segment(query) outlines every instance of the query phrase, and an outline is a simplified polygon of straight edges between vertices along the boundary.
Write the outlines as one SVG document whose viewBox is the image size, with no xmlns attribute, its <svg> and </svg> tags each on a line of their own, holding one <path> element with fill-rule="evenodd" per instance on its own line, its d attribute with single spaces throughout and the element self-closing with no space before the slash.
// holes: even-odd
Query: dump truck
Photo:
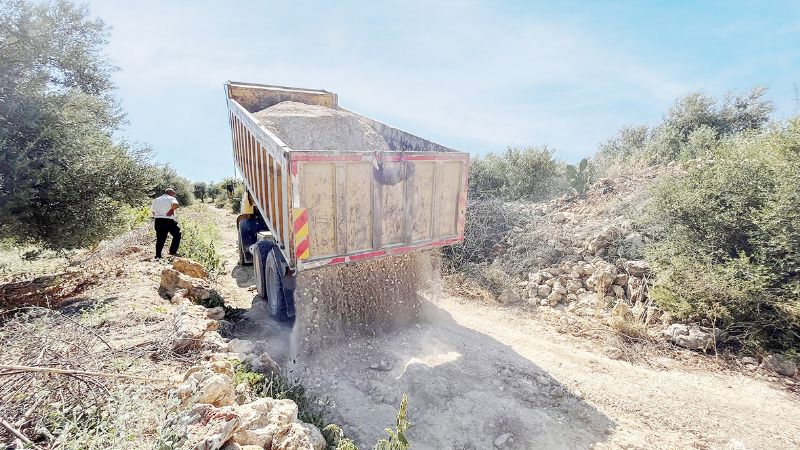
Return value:
<svg viewBox="0 0 800 450">
<path fill-rule="evenodd" d="M 468 182 L 469 155 L 440 145 L 340 107 L 337 94 L 323 90 L 298 88 L 228 81 L 225 88 L 231 134 L 234 165 L 243 180 L 244 188 L 237 223 L 240 264 L 253 266 L 258 296 L 267 301 L 270 314 L 281 321 L 295 316 L 294 295 L 296 287 L 295 277 L 299 272 L 331 265 L 356 263 L 366 260 L 455 244 L 463 241 Z M 362 129 L 353 134 L 364 133 L 381 141 L 375 148 L 359 144 L 359 148 L 306 148 L 291 146 L 279 136 L 285 131 L 294 133 L 295 145 L 304 146 L 304 138 L 325 134 L 325 129 L 312 125 L 305 129 L 282 130 L 278 124 L 260 119 L 259 113 L 282 105 L 308 105 L 322 116 L 329 112 L 346 118 Z"/>
</svg>

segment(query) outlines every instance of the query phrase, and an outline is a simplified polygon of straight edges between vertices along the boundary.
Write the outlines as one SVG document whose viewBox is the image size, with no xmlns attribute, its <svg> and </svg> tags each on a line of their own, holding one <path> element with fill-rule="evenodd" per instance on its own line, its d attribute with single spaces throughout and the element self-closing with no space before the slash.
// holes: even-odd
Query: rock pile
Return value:
<svg viewBox="0 0 800 450">
<path fill-rule="evenodd" d="M 186 298 L 196 303 L 206 301 L 210 299 L 214 293 L 207 279 L 208 274 L 200 264 L 191 260 L 184 258 L 175 258 L 171 268 L 164 268 L 161 275 L 160 290 L 161 294 L 166 297 L 171 299 L 172 303 L 180 303 L 182 299 Z"/>
<path fill-rule="evenodd" d="M 238 395 L 234 380 L 234 368 L 229 360 L 219 360 L 191 368 L 186 374 L 183 383 L 170 393 L 170 401 L 174 412 L 162 427 L 161 435 L 168 437 L 170 448 L 215 450 L 220 449 L 292 449 L 323 450 L 327 443 L 317 428 L 298 419 L 298 407 L 292 400 L 284 399 L 260 398 L 252 400 L 246 395 Z"/>
<path fill-rule="evenodd" d="M 557 266 L 529 273 L 527 281 L 520 282 L 517 286 L 519 291 L 515 296 L 509 293 L 504 296 L 508 299 L 518 299 L 527 298 L 528 303 L 533 306 L 548 306 L 552 307 L 562 304 L 567 306 L 567 310 L 579 313 L 593 314 L 598 306 L 610 307 L 621 301 L 634 305 L 634 313 L 644 319 L 653 319 L 654 309 L 645 306 L 643 301 L 646 297 L 646 284 L 644 278 L 649 274 L 649 268 L 643 260 L 629 261 L 618 259 L 616 266 L 600 258 L 594 258 L 591 262 L 583 260 L 574 262 L 568 261 Z"/>
</svg>

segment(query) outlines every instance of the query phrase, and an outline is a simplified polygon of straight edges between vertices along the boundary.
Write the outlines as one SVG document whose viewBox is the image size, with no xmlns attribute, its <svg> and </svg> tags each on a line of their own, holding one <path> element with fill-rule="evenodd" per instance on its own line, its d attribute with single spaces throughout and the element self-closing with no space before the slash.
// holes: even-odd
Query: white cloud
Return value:
<svg viewBox="0 0 800 450">
<path fill-rule="evenodd" d="M 659 110 L 691 87 L 662 69 L 639 62 L 636 57 L 584 28 L 581 20 L 555 22 L 547 18 L 494 9 L 495 3 L 457 2 L 340 3 L 240 2 L 117 2 L 98 0 L 91 2 L 92 11 L 113 26 L 110 53 L 122 70 L 116 77 L 125 105 L 138 105 L 133 111 L 145 111 L 142 102 L 150 102 L 150 113 L 131 113 L 132 130 L 147 129 L 154 136 L 135 136 L 143 141 L 172 142 L 159 134 L 158 125 L 178 106 L 169 102 L 174 96 L 219 95 L 218 111 L 185 111 L 203 118 L 224 116 L 221 84 L 228 79 L 321 88 L 336 91 L 345 106 L 442 143 L 476 151 L 496 151 L 511 143 L 526 144 L 549 143 L 570 159 L 590 153 L 595 144 L 628 120 L 626 114 L 606 107 L 613 103 L 656 104 Z M 208 137 L 209 147 L 191 151 L 220 152 L 214 146 L 229 142 L 222 120 L 217 130 L 170 129 L 163 133 L 223 133 Z M 169 149 L 167 157 L 180 157 L 182 148 Z M 191 121 L 181 121 L 180 126 L 191 126 Z"/>
</svg>

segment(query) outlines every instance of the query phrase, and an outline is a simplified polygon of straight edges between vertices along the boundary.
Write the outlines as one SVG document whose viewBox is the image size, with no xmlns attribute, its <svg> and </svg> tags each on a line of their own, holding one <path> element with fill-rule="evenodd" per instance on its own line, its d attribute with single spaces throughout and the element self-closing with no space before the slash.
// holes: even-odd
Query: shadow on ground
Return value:
<svg viewBox="0 0 800 450">
<path fill-rule="evenodd" d="M 342 426 L 361 448 L 370 448 L 384 433 L 383 429 L 394 424 L 397 407 L 403 392 L 409 395 L 410 439 L 416 449 L 482 449 L 497 448 L 520 449 L 586 449 L 592 444 L 606 440 L 615 425 L 608 417 L 581 399 L 541 368 L 498 340 L 457 323 L 449 313 L 427 300 L 422 301 L 425 313 L 423 322 L 384 332 L 376 330 L 375 336 L 341 338 L 326 336 L 327 345 L 297 354 L 291 349 L 292 323 L 277 322 L 268 315 L 265 302 L 254 294 L 250 309 L 242 309 L 222 330 L 225 337 L 264 341 L 271 356 L 294 377 L 300 379 L 311 394 L 330 400 L 327 418 Z M 252 286 L 252 269 L 238 266 L 230 274 L 242 288 Z"/>
</svg>

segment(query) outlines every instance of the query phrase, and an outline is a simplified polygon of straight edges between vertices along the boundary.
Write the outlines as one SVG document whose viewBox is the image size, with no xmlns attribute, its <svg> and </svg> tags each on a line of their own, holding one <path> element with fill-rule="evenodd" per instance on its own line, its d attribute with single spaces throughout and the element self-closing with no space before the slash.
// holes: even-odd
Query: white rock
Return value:
<svg viewBox="0 0 800 450">
<path fill-rule="evenodd" d="M 544 298 L 545 298 L 549 295 L 550 295 L 552 288 L 549 286 L 545 284 L 538 286 L 537 293 L 537 297 Z"/>
<path fill-rule="evenodd" d="M 244 354 L 249 353 L 253 353 L 255 349 L 254 345 L 251 341 L 247 340 L 237 339 L 233 339 L 228 342 L 228 351 L 232 353 L 240 353 Z"/>
<path fill-rule="evenodd" d="M 788 377 L 793 377 L 797 372 L 797 365 L 791 361 L 785 359 L 783 356 L 775 354 L 768 355 L 762 360 L 761 367 L 775 372 Z"/>
<path fill-rule="evenodd" d="M 234 433 L 240 422 L 240 418 L 234 409 L 228 406 L 220 408 L 215 407 L 209 404 L 199 404 L 167 420 L 162 428 L 161 435 L 172 436 L 180 436 L 179 440 L 173 448 L 188 448 L 210 450 L 221 449 Z"/>
<path fill-rule="evenodd" d="M 522 300 L 521 296 L 513 289 L 505 289 L 498 297 L 498 302 L 502 304 L 507 305 L 518 303 Z"/>
<path fill-rule="evenodd" d="M 224 307 L 220 306 L 216 306 L 218 307 L 209 308 L 207 312 L 207 318 L 211 319 L 212 320 L 220 320 L 224 318 L 225 316 L 225 311 Z"/>
<path fill-rule="evenodd" d="M 640 277 L 645 275 L 650 272 L 650 267 L 645 261 L 641 260 L 633 260 L 631 261 L 627 261 L 624 265 L 625 270 L 632 276 Z"/>
<path fill-rule="evenodd" d="M 494 446 L 497 448 L 502 448 L 509 440 L 513 438 L 513 434 L 509 433 L 504 433 L 500 435 L 494 440 Z"/>
<path fill-rule="evenodd" d="M 719 330 L 702 327 L 695 325 L 671 324 L 662 333 L 665 338 L 679 346 L 689 349 L 706 351 L 714 347 L 715 337 L 719 337 Z"/>
</svg>

